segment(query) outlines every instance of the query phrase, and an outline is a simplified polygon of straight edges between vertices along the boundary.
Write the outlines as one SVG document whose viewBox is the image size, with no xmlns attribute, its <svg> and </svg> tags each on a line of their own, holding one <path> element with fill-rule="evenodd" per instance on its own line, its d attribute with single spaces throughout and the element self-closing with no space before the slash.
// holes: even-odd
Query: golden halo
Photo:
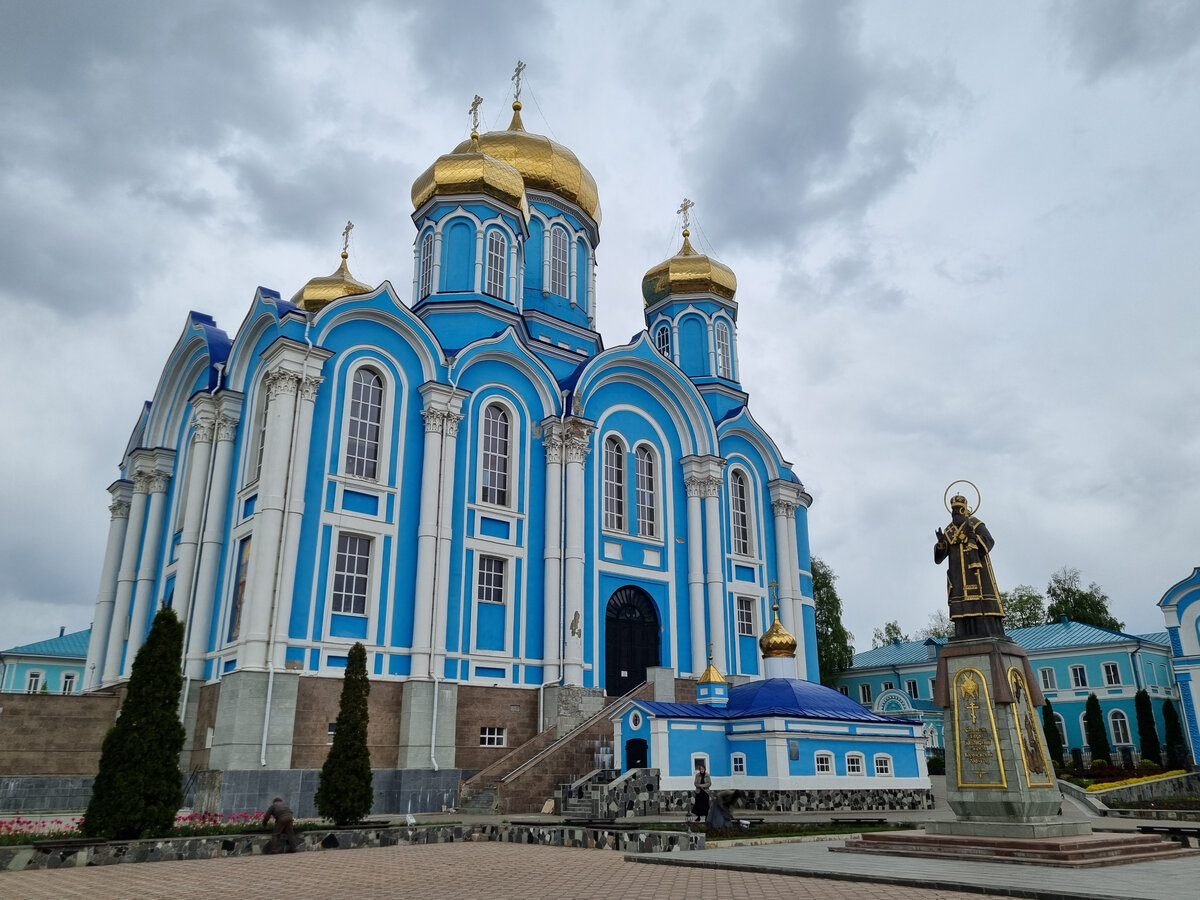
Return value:
<svg viewBox="0 0 1200 900">
<path fill-rule="evenodd" d="M 968 506 L 967 515 L 973 515 L 977 511 L 981 503 L 981 493 L 978 488 L 972 481 L 961 479 L 953 482 L 946 488 L 943 499 L 944 505 L 948 512 L 953 516 L 953 510 L 949 507 L 948 498 L 951 490 L 958 484 L 966 484 L 971 486 L 975 491 L 977 496 L 977 500 L 974 507 Z"/>
</svg>

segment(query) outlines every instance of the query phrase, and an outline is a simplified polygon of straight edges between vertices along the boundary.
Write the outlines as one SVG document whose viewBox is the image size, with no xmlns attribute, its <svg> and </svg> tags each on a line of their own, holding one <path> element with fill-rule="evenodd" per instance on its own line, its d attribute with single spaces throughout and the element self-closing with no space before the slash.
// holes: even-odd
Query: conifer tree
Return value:
<svg viewBox="0 0 1200 900">
<path fill-rule="evenodd" d="M 372 776 L 367 738 L 369 713 L 368 708 L 369 682 L 366 669 L 366 652 L 362 643 L 355 643 L 348 655 L 333 743 L 321 771 L 315 801 L 318 813 L 340 826 L 362 821 L 370 812 L 373 801 Z"/>
<path fill-rule="evenodd" d="M 1090 693 L 1085 706 L 1084 722 L 1086 738 L 1091 750 L 1093 763 L 1099 760 L 1111 762 L 1111 751 L 1105 726 L 1103 713 L 1098 699 L 1095 693 Z"/>
<path fill-rule="evenodd" d="M 1164 727 L 1164 736 L 1166 744 L 1167 765 L 1169 769 L 1181 768 L 1187 765 L 1187 753 L 1185 741 L 1177 710 L 1170 700 L 1164 698 L 1163 705 Z"/>
<path fill-rule="evenodd" d="M 118 718 L 104 739 L 98 772 L 80 830 L 85 836 L 124 839 L 161 836 L 170 832 L 183 799 L 179 760 L 186 734 L 178 715 L 182 681 L 181 664 L 185 629 L 171 608 L 159 610 L 147 637 L 132 663 L 127 695 Z"/>
<path fill-rule="evenodd" d="M 1152 761 L 1161 765 L 1162 761 L 1161 748 L 1154 717 L 1152 704 L 1148 691 L 1142 689 L 1135 694 L 1135 709 L 1140 749 L 1142 759 Z"/>
<path fill-rule="evenodd" d="M 1051 701 L 1047 698 L 1042 708 L 1042 726 L 1049 753 L 1053 761 L 1061 768 L 1064 764 L 1064 758 L 1062 737 L 1057 726 Z"/>
</svg>

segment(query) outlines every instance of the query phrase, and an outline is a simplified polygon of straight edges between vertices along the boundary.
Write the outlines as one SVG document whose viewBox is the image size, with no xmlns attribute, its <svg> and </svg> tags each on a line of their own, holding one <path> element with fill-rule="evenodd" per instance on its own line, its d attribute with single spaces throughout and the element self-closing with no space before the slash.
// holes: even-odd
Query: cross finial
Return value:
<svg viewBox="0 0 1200 900">
<path fill-rule="evenodd" d="M 348 253 L 348 247 L 349 235 L 354 226 L 352 222 L 348 221 L 343 231 L 343 247 L 342 252 L 345 257 Z"/>
<path fill-rule="evenodd" d="M 773 608 L 778 608 L 778 584 L 776 580 L 770 580 L 769 585 L 771 591 L 773 602 Z"/>
<path fill-rule="evenodd" d="M 523 71 L 527 66 L 523 61 L 518 60 L 514 73 L 511 79 L 515 83 L 514 92 L 514 101 L 519 101 L 521 89 L 521 76 Z"/>
<path fill-rule="evenodd" d="M 685 197 L 677 211 L 677 212 L 683 216 L 683 227 L 686 232 L 690 227 L 690 209 L 695 206 L 694 202 Z"/>
<path fill-rule="evenodd" d="M 710 640 L 708 643 L 708 660 L 711 665 L 713 658 L 713 644 Z"/>
<path fill-rule="evenodd" d="M 469 109 L 472 119 L 472 131 L 477 133 L 479 124 L 479 108 L 484 99 L 477 93 L 474 97 Z"/>
</svg>

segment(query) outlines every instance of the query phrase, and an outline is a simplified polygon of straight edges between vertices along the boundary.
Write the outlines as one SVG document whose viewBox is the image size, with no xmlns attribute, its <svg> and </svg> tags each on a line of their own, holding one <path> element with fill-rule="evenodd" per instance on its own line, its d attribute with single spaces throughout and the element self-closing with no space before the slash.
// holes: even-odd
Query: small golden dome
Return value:
<svg viewBox="0 0 1200 900">
<path fill-rule="evenodd" d="M 781 624 L 778 612 L 778 603 L 773 604 L 774 618 L 773 623 L 760 639 L 759 644 L 764 658 L 794 658 L 797 645 L 796 639 Z"/>
<path fill-rule="evenodd" d="M 348 253 L 344 250 L 341 254 L 341 264 L 335 272 L 328 276 L 313 278 L 290 299 L 293 304 L 309 312 L 315 312 L 332 302 L 345 296 L 370 292 L 374 288 L 356 280 L 349 272 L 347 263 Z"/>
<path fill-rule="evenodd" d="M 710 655 L 708 666 L 701 675 L 698 681 L 699 684 L 726 684 L 728 683 L 713 664 Z"/>
<path fill-rule="evenodd" d="M 575 203 L 598 224 L 602 221 L 597 188 L 593 176 L 580 162 L 572 151 L 544 136 L 526 132 L 520 116 L 521 103 L 514 100 L 512 121 L 507 131 L 487 132 L 479 137 L 479 147 L 482 152 L 515 168 L 523 176 L 525 188 L 541 190 L 561 196 Z M 452 155 L 469 151 L 471 142 L 467 141 L 455 148 Z M 414 202 L 417 188 L 414 184 Z"/>
<path fill-rule="evenodd" d="M 452 153 L 441 156 L 414 181 L 411 193 L 414 209 L 418 209 L 433 196 L 472 193 L 484 193 L 521 210 L 527 221 L 529 213 L 524 181 L 520 172 L 513 166 L 481 151 L 479 135 L 473 131 L 470 140 L 456 148 Z"/>
<path fill-rule="evenodd" d="M 684 228 L 682 248 L 675 256 L 651 268 L 643 277 L 642 290 L 646 306 L 652 306 L 672 294 L 711 293 L 728 300 L 733 300 L 737 289 L 736 276 L 730 268 L 706 255 L 697 253 L 689 242 L 690 232 Z"/>
</svg>

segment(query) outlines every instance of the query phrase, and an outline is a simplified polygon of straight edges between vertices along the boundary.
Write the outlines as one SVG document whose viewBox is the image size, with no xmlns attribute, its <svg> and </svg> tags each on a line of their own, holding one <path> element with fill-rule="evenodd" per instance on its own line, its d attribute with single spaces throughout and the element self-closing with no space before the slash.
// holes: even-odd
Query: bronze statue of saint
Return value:
<svg viewBox="0 0 1200 900">
<path fill-rule="evenodd" d="M 1003 623 L 1004 614 L 990 560 L 990 551 L 995 543 L 985 524 L 973 515 L 964 496 L 957 494 L 950 501 L 952 520 L 946 529 L 936 529 L 937 542 L 934 549 L 934 561 L 938 564 L 948 559 L 947 582 L 949 616 L 955 626 L 955 639 L 979 637 L 1004 634 Z"/>
</svg>

